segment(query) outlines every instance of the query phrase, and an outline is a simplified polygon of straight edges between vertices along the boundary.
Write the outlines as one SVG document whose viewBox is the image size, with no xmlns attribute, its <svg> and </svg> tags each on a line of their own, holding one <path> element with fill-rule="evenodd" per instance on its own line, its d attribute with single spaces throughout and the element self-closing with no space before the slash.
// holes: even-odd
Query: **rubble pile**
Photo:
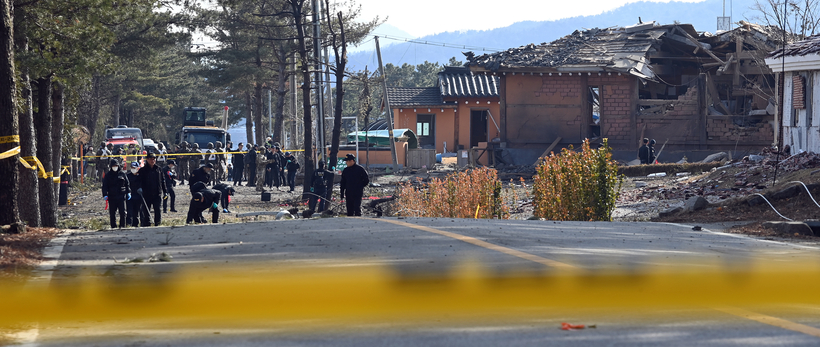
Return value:
<svg viewBox="0 0 820 347">
<path fill-rule="evenodd" d="M 465 53 L 471 65 L 481 66 L 491 71 L 497 71 L 502 65 L 521 66 L 553 67 L 584 62 L 577 53 L 581 49 L 589 49 L 590 43 L 600 39 L 598 35 L 601 29 L 595 28 L 582 31 L 577 30 L 571 34 L 550 43 L 543 43 L 539 45 L 531 44 L 496 53 L 474 56 L 472 52 Z"/>
<path fill-rule="evenodd" d="M 820 166 L 820 155 L 812 153 L 803 153 L 787 157 L 781 154 L 778 162 L 778 154 L 767 151 L 758 155 L 751 155 L 739 161 L 713 169 L 710 173 L 694 176 L 684 173 L 673 177 L 663 178 L 647 177 L 646 179 L 632 178 L 633 187 L 625 187 L 617 203 L 624 205 L 656 200 L 666 201 L 669 207 L 696 196 L 704 197 L 712 204 L 730 199 L 743 197 L 758 193 L 771 186 L 775 170 L 775 164 L 779 162 L 777 169 L 778 175 L 778 182 L 783 182 L 782 178 L 790 173 Z"/>
</svg>

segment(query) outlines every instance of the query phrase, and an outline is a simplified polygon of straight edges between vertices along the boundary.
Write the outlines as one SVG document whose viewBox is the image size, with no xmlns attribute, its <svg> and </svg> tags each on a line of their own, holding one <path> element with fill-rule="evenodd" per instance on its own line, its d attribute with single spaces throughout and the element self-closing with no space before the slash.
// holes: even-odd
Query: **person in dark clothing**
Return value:
<svg viewBox="0 0 820 347">
<path fill-rule="evenodd" d="M 212 171 L 214 167 L 211 163 L 208 163 L 203 166 L 197 169 L 192 172 L 190 177 L 189 184 L 191 187 L 191 192 L 194 192 L 194 186 L 197 182 L 201 182 L 206 185 L 210 182 L 211 176 Z"/>
<path fill-rule="evenodd" d="M 277 158 L 279 161 L 279 179 L 280 185 L 288 185 L 285 172 L 288 163 L 287 159 L 280 149 L 282 148 L 278 146 L 278 142 L 274 148 L 275 153 L 278 157 Z"/>
<path fill-rule="evenodd" d="M 123 228 L 126 226 L 125 201 L 131 199 L 131 192 L 128 180 L 125 173 L 121 172 L 119 162 L 115 159 L 109 160 L 109 171 L 105 176 L 102 183 L 102 193 L 104 200 L 108 201 L 109 209 L 110 225 L 112 229 L 117 227 L 116 216 L 118 213 L 120 218 L 119 227 Z"/>
<path fill-rule="evenodd" d="M 230 196 L 233 196 L 235 193 L 235 189 L 227 184 L 223 183 L 220 183 L 213 186 L 212 188 L 221 192 L 220 206 L 223 208 L 222 213 L 232 213 L 228 209 L 230 201 Z"/>
<path fill-rule="evenodd" d="M 163 199 L 163 213 L 167 213 L 168 209 L 167 208 L 169 200 L 170 200 L 170 212 L 177 212 L 175 208 L 175 193 L 173 188 L 176 184 L 177 176 L 175 172 L 176 164 L 176 160 L 168 160 L 167 165 L 163 169 L 163 174 L 165 182 L 166 187 L 166 191 L 169 196 L 169 199 Z"/>
<path fill-rule="evenodd" d="M 188 213 L 186 219 L 186 223 L 189 224 L 193 222 L 200 223 L 206 223 L 205 219 L 202 216 L 202 212 L 207 209 L 211 209 L 212 215 L 212 223 L 218 223 L 219 211 L 217 203 L 221 198 L 221 192 L 214 189 L 209 189 L 206 187 L 204 182 L 197 182 L 192 187 L 192 199 L 190 203 Z"/>
<path fill-rule="evenodd" d="M 233 174 L 233 185 L 241 185 L 243 177 L 244 172 L 245 160 L 244 161 L 245 155 L 244 153 L 236 153 L 232 154 Z M 243 143 L 239 143 L 236 152 L 244 152 Z"/>
<path fill-rule="evenodd" d="M 144 206 L 142 197 L 138 192 L 141 188 L 139 179 L 138 178 L 139 162 L 133 162 L 127 176 L 130 183 L 130 189 L 133 195 L 131 199 L 127 203 L 127 211 L 126 224 L 133 227 L 139 227 L 139 217 L 143 212 Z"/>
<path fill-rule="evenodd" d="M 640 164 L 649 164 L 649 149 L 648 145 L 649 139 L 645 137 L 642 141 L 642 145 L 639 149 L 638 153 L 638 157 L 640 160 Z"/>
<path fill-rule="evenodd" d="M 311 193 L 309 200 L 309 209 L 314 212 L 316 212 L 316 206 L 318 201 L 318 211 L 320 212 L 325 210 L 325 200 L 326 188 L 328 184 L 327 180 L 330 176 L 330 172 L 326 170 L 324 161 L 318 161 L 318 170 L 314 170 L 311 183 Z"/>
<path fill-rule="evenodd" d="M 153 209 L 154 226 L 159 226 L 161 223 L 161 201 L 168 197 L 165 180 L 162 170 L 156 163 L 156 157 L 154 153 L 148 153 L 146 156 L 146 164 L 137 172 L 141 187 L 139 192 L 145 201 L 146 209 Z M 141 226 L 149 226 L 148 210 L 140 216 Z"/>
<path fill-rule="evenodd" d="M 257 167 L 257 145 L 253 145 L 248 152 L 246 156 L 245 163 L 246 161 L 248 167 L 247 176 L 248 182 L 247 187 L 255 187 L 257 179 L 256 175 Z"/>
<path fill-rule="evenodd" d="M 355 156 L 351 154 L 347 154 L 345 160 L 347 167 L 343 170 L 340 185 L 340 191 L 342 198 L 346 200 L 347 216 L 361 216 L 361 203 L 364 189 L 370 182 L 368 173 L 363 167 L 357 164 Z"/>
<path fill-rule="evenodd" d="M 656 143 L 655 139 L 653 139 L 649 142 L 648 146 L 649 154 L 649 160 L 648 164 L 655 164 L 657 158 L 654 146 Z"/>
<path fill-rule="evenodd" d="M 296 174 L 300 167 L 300 165 L 297 160 L 295 156 L 294 156 L 289 152 L 287 152 L 284 157 L 286 162 L 285 166 L 287 170 L 287 183 L 290 189 L 289 191 L 292 192 L 295 190 L 295 178 Z"/>
<path fill-rule="evenodd" d="M 279 159 L 275 152 L 275 149 L 271 147 L 272 148 L 267 148 L 266 156 L 266 160 L 271 161 L 266 165 L 265 178 L 265 185 L 269 188 L 271 188 L 275 185 L 278 189 L 280 185 L 279 178 Z"/>
</svg>

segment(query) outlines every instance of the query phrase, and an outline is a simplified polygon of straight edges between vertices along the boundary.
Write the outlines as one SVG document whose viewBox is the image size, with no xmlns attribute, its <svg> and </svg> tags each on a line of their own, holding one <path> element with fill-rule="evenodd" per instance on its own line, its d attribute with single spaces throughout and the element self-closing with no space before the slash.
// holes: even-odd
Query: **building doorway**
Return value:
<svg viewBox="0 0 820 347">
<path fill-rule="evenodd" d="M 429 114 L 417 114 L 416 134 L 418 141 L 419 147 L 425 149 L 436 149 L 435 132 L 435 115 Z"/>
<path fill-rule="evenodd" d="M 592 138 L 596 138 L 601 136 L 600 117 L 601 117 L 600 106 L 600 88 L 597 86 L 589 86 L 589 95 L 588 100 L 589 104 L 588 109 L 590 112 L 588 121 L 590 126 L 588 137 Z"/>
<path fill-rule="evenodd" d="M 477 147 L 479 142 L 488 142 L 488 110 L 471 110 L 470 129 L 470 147 Z"/>
</svg>

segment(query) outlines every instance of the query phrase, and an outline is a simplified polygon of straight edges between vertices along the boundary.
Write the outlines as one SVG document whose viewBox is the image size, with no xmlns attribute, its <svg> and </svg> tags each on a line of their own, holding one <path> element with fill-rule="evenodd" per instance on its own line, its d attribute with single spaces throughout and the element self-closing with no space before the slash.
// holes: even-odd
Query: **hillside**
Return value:
<svg viewBox="0 0 820 347">
<path fill-rule="evenodd" d="M 670 24 L 676 21 L 693 24 L 698 31 L 715 32 L 717 17 L 722 15 L 723 7 L 723 0 L 707 0 L 699 3 L 668 2 L 670 3 L 642 2 L 632 3 L 598 15 L 568 18 L 554 21 L 531 21 L 519 22 L 503 28 L 482 31 L 474 30 L 459 32 L 447 32 L 423 37 L 416 40 L 441 42 L 491 48 L 501 50 L 533 43 L 548 42 L 569 34 L 578 29 L 588 28 L 632 25 L 638 22 L 638 16 L 644 21 L 656 21 L 662 24 Z M 395 42 L 388 39 L 381 39 L 383 62 L 398 65 L 405 63 L 416 65 L 425 61 L 444 63 L 454 56 L 459 60 L 463 61 L 462 49 L 411 43 L 397 43 L 384 47 L 389 43 Z M 349 69 L 354 70 L 363 69 L 365 64 L 374 67 L 377 63 L 372 50 L 363 50 L 349 55 Z M 734 0 L 733 21 L 751 19 L 757 15 L 750 9 L 756 0 Z M 367 44 L 372 46 L 372 41 Z"/>
</svg>

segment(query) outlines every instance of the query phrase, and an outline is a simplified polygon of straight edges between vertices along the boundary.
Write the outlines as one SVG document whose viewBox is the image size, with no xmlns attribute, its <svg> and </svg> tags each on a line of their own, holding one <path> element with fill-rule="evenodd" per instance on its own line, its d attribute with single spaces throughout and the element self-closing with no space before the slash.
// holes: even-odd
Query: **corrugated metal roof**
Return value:
<svg viewBox="0 0 820 347">
<path fill-rule="evenodd" d="M 438 87 L 428 87 L 424 88 L 408 87 L 388 87 L 388 96 L 391 107 L 410 106 L 439 106 L 444 104 Z"/>
<path fill-rule="evenodd" d="M 497 76 L 492 76 L 481 74 L 477 74 L 473 75 L 468 67 L 445 67 L 444 71 L 439 73 L 438 77 L 440 92 L 443 97 L 499 97 L 498 89 L 499 79 Z"/>
</svg>

